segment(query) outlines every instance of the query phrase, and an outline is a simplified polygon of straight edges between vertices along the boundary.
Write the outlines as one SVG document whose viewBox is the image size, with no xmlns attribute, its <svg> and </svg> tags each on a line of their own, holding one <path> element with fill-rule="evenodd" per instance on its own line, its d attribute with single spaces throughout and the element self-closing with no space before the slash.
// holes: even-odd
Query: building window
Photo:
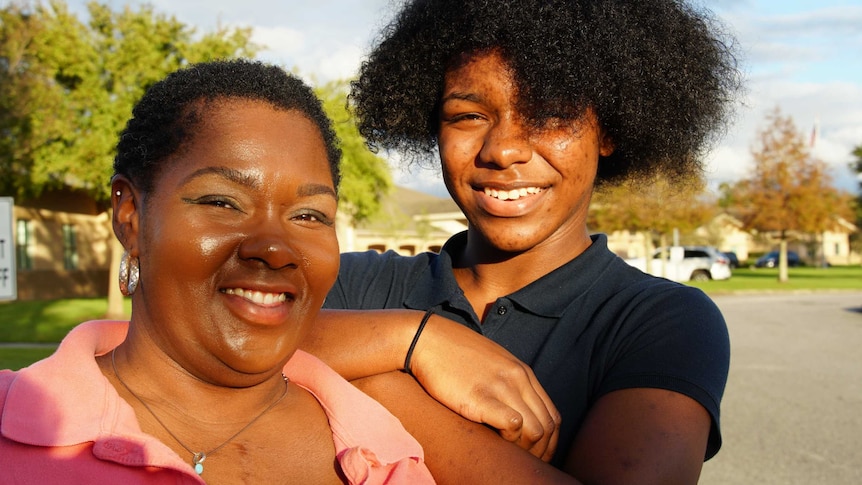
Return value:
<svg viewBox="0 0 862 485">
<path fill-rule="evenodd" d="M 75 270 L 78 266 L 77 242 L 75 226 L 70 224 L 63 224 L 62 228 L 63 230 L 64 256 L 64 268 L 68 270 Z"/>
<path fill-rule="evenodd" d="M 839 243 L 835 243 L 834 246 L 834 255 L 839 256 L 841 255 L 841 244 Z"/>
<path fill-rule="evenodd" d="M 17 268 L 23 270 L 29 270 L 33 269 L 33 246 L 34 244 L 32 230 L 32 221 L 21 219 L 16 220 L 16 254 Z"/>
</svg>

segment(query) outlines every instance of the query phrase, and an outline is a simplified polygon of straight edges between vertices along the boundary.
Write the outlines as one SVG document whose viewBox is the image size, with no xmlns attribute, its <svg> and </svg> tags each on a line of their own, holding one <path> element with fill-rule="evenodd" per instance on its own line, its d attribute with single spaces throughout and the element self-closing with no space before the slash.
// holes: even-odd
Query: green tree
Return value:
<svg viewBox="0 0 862 485">
<path fill-rule="evenodd" d="M 0 191 L 24 199 L 36 196 L 44 190 L 64 186 L 86 191 L 98 201 L 106 203 L 116 141 L 135 103 L 149 86 L 170 72 L 187 64 L 219 58 L 253 57 L 258 47 L 250 42 L 251 29 L 219 29 L 202 35 L 171 17 L 156 13 L 148 4 L 135 11 L 128 7 L 115 12 L 106 4 L 88 3 L 89 23 L 82 23 L 61 0 L 31 6 L 13 3 L 0 10 L 0 167 Z M 109 284 L 109 315 L 122 315 L 122 300 L 116 284 Z M 119 243 L 113 240 L 111 282 L 116 281 L 119 261 Z"/>
<path fill-rule="evenodd" d="M 862 143 L 861 145 L 856 146 L 852 152 L 852 156 L 856 159 L 850 163 L 851 167 L 858 175 L 862 176 Z M 860 180 L 860 190 L 862 190 L 862 180 Z"/>
<path fill-rule="evenodd" d="M 854 148 L 851 154 L 855 160 L 850 162 L 850 168 L 856 173 L 859 184 L 857 194 L 854 205 L 855 211 L 855 219 L 857 227 L 862 228 L 862 143 Z M 856 251 L 862 251 L 862 235 L 858 232 L 851 235 L 851 247 Z"/>
<path fill-rule="evenodd" d="M 777 108 L 767 116 L 768 125 L 760 131 L 756 144 L 752 149 L 754 166 L 749 177 L 738 182 L 732 188 L 735 214 L 748 228 L 764 233 L 775 234 L 778 240 L 780 252 L 779 267 L 779 281 L 787 281 L 787 242 L 797 234 L 817 235 L 836 226 L 836 217 L 849 217 L 850 208 L 847 196 L 832 186 L 832 179 L 824 162 L 813 157 L 804 135 L 798 131 L 791 117 L 785 116 Z"/>
<path fill-rule="evenodd" d="M 339 189 L 340 201 L 340 209 L 348 214 L 353 224 L 372 218 L 380 212 L 382 199 L 392 190 L 393 184 L 389 167 L 385 160 L 369 150 L 364 139 L 359 133 L 347 104 L 348 82 L 343 80 L 330 82 L 315 91 L 322 100 L 325 111 L 333 121 L 334 128 L 340 140 L 343 156 L 341 168 L 342 178 Z"/>
<path fill-rule="evenodd" d="M 155 12 L 151 6 L 112 12 L 109 6 L 93 2 L 88 4 L 89 24 L 82 23 L 61 0 L 29 7 L 12 4 L 0 11 L 0 78 L 3 82 L 0 121 L 4 141 L 0 147 L 0 185 L 4 192 L 26 197 L 37 195 L 44 189 L 65 185 L 85 190 L 98 200 L 108 201 L 108 184 L 117 136 L 130 116 L 132 107 L 148 86 L 185 64 L 224 57 L 253 56 L 258 48 L 249 42 L 250 29 L 221 29 L 201 36 L 175 19 Z"/>
</svg>

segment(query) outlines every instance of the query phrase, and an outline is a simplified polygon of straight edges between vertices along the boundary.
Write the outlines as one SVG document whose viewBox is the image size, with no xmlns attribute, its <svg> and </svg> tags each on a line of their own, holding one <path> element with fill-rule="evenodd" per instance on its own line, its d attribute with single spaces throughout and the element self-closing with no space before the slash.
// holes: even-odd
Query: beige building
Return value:
<svg viewBox="0 0 862 485">
<path fill-rule="evenodd" d="M 838 218 L 837 223 L 839 229 L 831 231 L 825 232 L 820 236 L 818 243 L 827 262 L 832 265 L 850 265 L 862 263 L 862 255 L 852 250 L 850 242 L 850 235 L 859 231 L 859 228 L 852 223 L 842 218 Z"/>
<path fill-rule="evenodd" d="M 742 222 L 726 213 L 721 213 L 707 224 L 698 228 L 691 234 L 680 235 L 679 241 L 681 245 L 704 245 L 713 246 L 723 252 L 735 252 L 741 264 L 754 264 L 753 256 L 777 250 L 779 243 L 777 234 L 750 232 L 745 230 Z M 849 265 L 862 263 L 862 255 L 851 250 L 850 236 L 859 230 L 855 225 L 839 217 L 834 229 L 815 236 L 790 232 L 788 250 L 796 251 L 807 264 L 819 265 L 823 257 L 829 265 Z M 622 258 L 638 258 L 653 250 L 652 245 L 648 246 L 643 233 L 631 233 L 627 231 L 617 231 L 609 235 L 609 248 Z M 668 245 L 673 242 L 669 238 Z"/>
<path fill-rule="evenodd" d="M 110 245 L 114 237 L 108 211 L 86 194 L 71 190 L 58 190 L 45 193 L 37 199 L 13 207 L 13 231 L 16 251 L 17 283 L 17 296 L 19 300 L 50 299 L 73 297 L 97 297 L 107 295 L 108 284 Z"/>
<path fill-rule="evenodd" d="M 699 245 L 712 246 L 724 252 L 735 252 L 741 262 L 749 259 L 749 252 L 753 250 L 753 236 L 748 232 L 744 230 L 742 222 L 726 214 L 719 214 L 708 224 L 698 228 L 691 234 L 680 234 L 678 238 L 680 245 Z M 643 232 L 633 233 L 626 231 L 617 231 L 608 235 L 609 248 L 622 258 L 641 258 L 654 249 L 651 243 L 647 241 Z M 672 234 L 667 241 L 668 245 L 674 244 Z"/>
<path fill-rule="evenodd" d="M 457 205 L 448 197 L 439 197 L 403 187 L 396 187 L 389 197 L 384 199 L 381 214 L 369 221 L 353 226 L 346 217 L 338 220 L 338 236 L 341 252 L 375 250 L 381 252 L 392 250 L 403 255 L 412 255 L 426 251 L 437 252 L 451 235 L 466 230 L 468 222 Z"/>
</svg>

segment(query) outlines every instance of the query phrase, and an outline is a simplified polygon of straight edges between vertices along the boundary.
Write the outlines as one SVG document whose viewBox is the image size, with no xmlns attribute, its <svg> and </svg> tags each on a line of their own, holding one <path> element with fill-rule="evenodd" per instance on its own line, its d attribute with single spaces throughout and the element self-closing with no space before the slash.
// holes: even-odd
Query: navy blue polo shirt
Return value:
<svg viewBox="0 0 862 485">
<path fill-rule="evenodd" d="M 423 310 L 436 307 L 435 312 L 461 323 L 495 341 L 531 367 L 563 417 L 558 449 L 552 464 L 561 467 L 590 407 L 605 393 L 626 388 L 665 388 L 688 396 L 701 403 L 713 419 L 705 460 L 711 457 L 720 449 L 719 406 L 728 375 L 730 347 L 726 324 L 716 305 L 700 290 L 646 274 L 634 268 L 608 250 L 606 235 L 593 235 L 591 247 L 570 262 L 517 291 L 499 298 L 481 323 L 455 280 L 452 270 L 452 255 L 462 253 L 466 244 L 466 232 L 453 236 L 438 253 L 423 253 L 409 258 L 390 251 L 382 254 L 373 251 L 342 254 L 340 274 L 325 303 L 327 309 L 386 309 L 401 308 Z"/>
</svg>

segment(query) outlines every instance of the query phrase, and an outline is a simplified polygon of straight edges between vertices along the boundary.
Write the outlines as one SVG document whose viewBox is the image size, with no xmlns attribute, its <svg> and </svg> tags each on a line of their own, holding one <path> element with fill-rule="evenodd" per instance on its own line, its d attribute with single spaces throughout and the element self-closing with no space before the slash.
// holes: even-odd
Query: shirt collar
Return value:
<svg viewBox="0 0 862 485">
<path fill-rule="evenodd" d="M 527 311 L 540 316 L 552 318 L 559 318 L 571 304 L 595 284 L 598 278 L 584 278 L 579 275 L 596 275 L 596 268 L 605 268 L 611 263 L 613 256 L 607 249 L 607 237 L 603 234 L 591 235 L 592 244 L 581 254 L 567 263 L 514 293 L 505 296 Z M 444 304 L 466 309 L 472 308 L 455 280 L 452 268 L 453 256 L 463 252 L 467 242 L 467 232 L 465 231 L 453 236 L 446 242 L 438 256 L 434 258 L 418 279 L 405 301 L 407 308 L 423 310 Z"/>
<path fill-rule="evenodd" d="M 598 276 L 605 271 L 615 256 L 607 250 L 607 237 L 603 234 L 591 235 L 592 243 L 585 251 L 570 261 L 527 286 L 509 295 L 510 299 L 531 313 L 547 317 L 558 318 L 578 299 L 583 297 L 599 280 Z"/>
<path fill-rule="evenodd" d="M 48 447 L 72 446 L 92 442 L 94 455 L 100 459 L 112 461 L 129 466 L 155 466 L 180 471 L 199 483 L 203 483 L 190 466 L 159 440 L 142 432 L 132 407 L 122 399 L 102 373 L 94 357 L 107 354 L 125 340 L 129 323 L 124 321 L 91 321 L 77 325 L 63 340 L 53 355 L 17 372 L 8 388 L 0 422 L 0 434 L 11 440 L 32 445 Z"/>
<path fill-rule="evenodd" d="M 128 322 L 89 322 L 76 326 L 63 340 L 54 355 L 19 371 L 9 387 L 3 412 L 2 435 L 17 441 L 40 446 L 68 446 L 94 440 L 98 436 L 108 434 L 112 431 L 112 420 L 108 418 L 118 411 L 120 398 L 101 372 L 93 357 L 107 353 L 124 340 L 128 326 Z"/>
</svg>

